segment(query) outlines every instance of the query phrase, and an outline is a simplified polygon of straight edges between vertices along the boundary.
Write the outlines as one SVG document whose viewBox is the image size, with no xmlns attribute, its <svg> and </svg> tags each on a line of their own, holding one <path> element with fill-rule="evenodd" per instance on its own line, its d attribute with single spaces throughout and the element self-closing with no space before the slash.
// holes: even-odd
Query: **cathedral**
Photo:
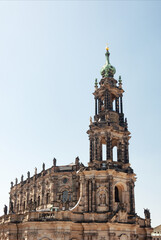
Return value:
<svg viewBox="0 0 161 240">
<path fill-rule="evenodd" d="M 15 183 L 11 182 L 9 205 L 9 212 L 6 205 L 4 209 L 4 215 L 0 217 L 0 240 L 104 240 L 150 240 L 152 229 L 149 209 L 144 209 L 145 218 L 139 217 L 135 210 L 135 196 L 134 191 L 136 176 L 129 162 L 129 146 L 130 134 L 128 127 L 127 118 L 124 117 L 123 104 L 123 93 L 121 76 L 117 81 L 114 77 L 116 70 L 110 63 L 109 57 L 110 55 L 108 47 L 106 47 L 106 61 L 101 70 L 101 78 L 99 82 L 95 81 L 94 99 L 95 103 L 95 116 L 90 118 L 90 124 L 87 132 L 89 139 L 89 159 L 88 166 L 84 166 L 77 157 L 74 163 L 63 166 L 58 166 L 55 157 L 53 160 L 53 165 L 48 170 L 43 163 L 42 171 L 38 173 L 36 167 L 32 177 L 29 171 L 25 180 L 22 174 L 20 182 L 16 179 Z"/>
</svg>

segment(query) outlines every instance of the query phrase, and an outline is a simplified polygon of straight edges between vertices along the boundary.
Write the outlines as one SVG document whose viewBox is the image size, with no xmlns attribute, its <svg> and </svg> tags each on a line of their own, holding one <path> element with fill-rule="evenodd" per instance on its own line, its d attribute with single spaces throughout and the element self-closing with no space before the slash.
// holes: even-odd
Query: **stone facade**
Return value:
<svg viewBox="0 0 161 240">
<path fill-rule="evenodd" d="M 35 175 L 31 177 L 29 172 L 26 181 L 21 177 L 20 184 L 16 178 L 15 184 L 11 183 L 9 214 L 6 214 L 0 218 L 0 240 L 4 239 L 13 240 L 21 239 L 24 240 L 53 240 L 57 239 L 64 240 L 144 240 L 150 240 L 152 230 L 149 210 L 145 209 L 145 219 L 141 218 L 136 214 L 135 207 L 135 196 L 134 191 L 136 176 L 129 162 L 129 145 L 130 133 L 128 130 L 127 118 L 124 118 L 123 107 L 123 93 L 121 77 L 118 82 L 114 78 L 115 68 L 109 63 L 109 52 L 107 47 L 106 52 L 106 62 L 101 71 L 102 78 L 98 85 L 96 79 L 94 96 L 95 100 L 95 114 L 94 119 L 90 118 L 89 130 L 87 132 L 89 136 L 90 158 L 88 166 L 84 166 L 77 156 L 75 163 L 65 166 L 56 166 L 56 159 L 53 160 L 53 166 L 46 170 L 44 164 L 41 172 L 39 174 L 35 168 Z M 114 149 L 117 149 L 117 155 L 116 160 L 114 157 Z"/>
<path fill-rule="evenodd" d="M 45 164 L 43 164 L 43 168 L 41 173 L 37 174 L 37 170 L 35 168 L 35 173 L 33 177 L 30 177 L 30 173 L 28 171 L 28 178 L 24 181 L 22 175 L 20 184 L 15 181 L 14 187 L 12 182 L 11 184 L 10 199 L 10 213 L 23 213 L 27 211 L 33 211 L 38 210 L 45 209 L 49 210 L 51 208 L 55 209 L 68 210 L 76 205 L 79 197 L 79 177 L 76 173 L 83 165 L 79 163 L 79 158 L 76 158 L 75 163 L 70 165 L 64 166 L 56 166 L 56 159 L 53 160 L 53 166 L 49 169 L 45 170 Z"/>
<path fill-rule="evenodd" d="M 161 225 L 158 226 L 153 229 L 152 235 L 151 233 L 152 236 L 152 239 L 155 240 L 161 240 Z"/>
</svg>

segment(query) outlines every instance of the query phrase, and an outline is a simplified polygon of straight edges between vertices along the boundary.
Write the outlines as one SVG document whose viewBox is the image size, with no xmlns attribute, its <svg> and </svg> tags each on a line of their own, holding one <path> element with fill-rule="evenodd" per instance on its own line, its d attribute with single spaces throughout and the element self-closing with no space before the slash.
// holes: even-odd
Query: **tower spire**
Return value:
<svg viewBox="0 0 161 240">
<path fill-rule="evenodd" d="M 106 63 L 103 67 L 101 71 L 102 78 L 99 83 L 100 87 L 95 82 L 95 92 L 93 93 L 95 98 L 95 111 L 94 120 L 90 124 L 90 129 L 86 132 L 89 134 L 90 144 L 90 160 L 89 164 L 92 168 L 101 169 L 106 169 L 110 167 L 121 169 L 124 168 L 124 172 L 129 171 L 129 161 L 128 146 L 128 142 L 130 138 L 130 133 L 127 128 L 127 120 L 126 123 L 124 119 L 123 106 L 123 96 L 122 81 L 120 76 L 118 81 L 112 77 L 116 71 L 114 67 L 110 64 L 109 57 L 109 48 L 107 45 L 105 54 L 106 58 Z M 117 150 L 117 156 L 115 160 L 113 153 L 115 146 Z"/>
<path fill-rule="evenodd" d="M 101 70 L 101 74 L 103 78 L 113 77 L 116 72 L 115 66 L 114 68 L 110 63 L 109 55 L 110 56 L 109 48 L 106 44 L 106 54 L 105 52 L 106 62 L 104 66 L 103 66 Z"/>
</svg>

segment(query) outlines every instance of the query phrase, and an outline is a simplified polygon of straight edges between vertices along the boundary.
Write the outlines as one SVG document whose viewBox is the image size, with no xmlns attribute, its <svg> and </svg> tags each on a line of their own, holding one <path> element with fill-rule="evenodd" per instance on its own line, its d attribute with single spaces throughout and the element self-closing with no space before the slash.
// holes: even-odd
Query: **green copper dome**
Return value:
<svg viewBox="0 0 161 240">
<path fill-rule="evenodd" d="M 109 58 L 110 53 L 109 52 L 107 47 L 106 49 L 106 53 L 105 54 L 106 58 L 106 62 L 104 66 L 102 67 L 101 72 L 102 77 L 113 77 L 116 72 L 115 66 L 114 68 L 110 63 Z"/>
</svg>

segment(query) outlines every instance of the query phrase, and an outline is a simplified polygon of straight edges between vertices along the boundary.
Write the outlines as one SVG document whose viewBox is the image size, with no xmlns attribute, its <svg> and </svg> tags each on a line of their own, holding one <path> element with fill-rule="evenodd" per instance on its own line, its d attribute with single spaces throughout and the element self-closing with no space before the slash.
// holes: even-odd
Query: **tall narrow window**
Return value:
<svg viewBox="0 0 161 240">
<path fill-rule="evenodd" d="M 23 210 L 25 210 L 25 202 L 24 200 L 23 206 Z"/>
<path fill-rule="evenodd" d="M 106 159 L 106 145 L 104 144 L 102 144 L 102 160 L 105 161 Z"/>
<path fill-rule="evenodd" d="M 49 204 L 50 194 L 48 192 L 46 195 L 46 204 Z"/>
<path fill-rule="evenodd" d="M 119 190 L 117 186 L 115 186 L 115 202 L 120 202 L 119 194 Z"/>
<path fill-rule="evenodd" d="M 116 111 L 116 100 L 113 100 L 112 105 L 113 103 L 113 111 Z"/>
<path fill-rule="evenodd" d="M 19 210 L 19 201 L 17 204 L 17 213 Z"/>
<path fill-rule="evenodd" d="M 38 196 L 38 200 L 37 205 L 40 206 L 40 196 Z"/>
<path fill-rule="evenodd" d="M 113 161 L 117 161 L 117 147 L 115 145 L 113 148 Z"/>
</svg>

